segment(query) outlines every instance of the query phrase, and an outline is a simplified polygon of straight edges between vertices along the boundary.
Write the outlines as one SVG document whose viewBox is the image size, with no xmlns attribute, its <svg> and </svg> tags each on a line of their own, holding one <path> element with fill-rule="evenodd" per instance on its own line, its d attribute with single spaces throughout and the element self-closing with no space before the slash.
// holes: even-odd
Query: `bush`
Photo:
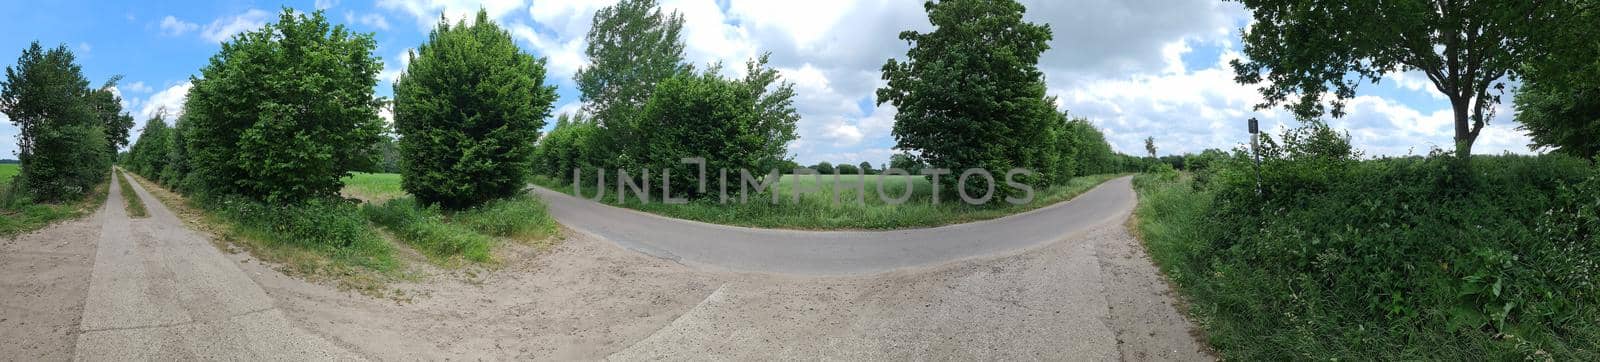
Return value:
<svg viewBox="0 0 1600 362">
<path fill-rule="evenodd" d="M 405 160 L 402 171 L 404 189 L 423 203 L 453 209 L 462 209 L 523 192 L 532 165 L 533 145 L 556 97 L 555 87 L 544 85 L 545 72 L 544 61 L 520 51 L 509 33 L 490 20 L 487 11 L 479 9 L 475 23 L 463 21 L 453 26 L 443 19 L 429 37 L 429 41 L 419 47 L 409 65 L 395 84 L 395 129 L 400 136 L 399 149 Z"/>
<path fill-rule="evenodd" d="M 277 22 L 232 37 L 203 69 L 189 93 L 183 123 L 187 159 L 197 186 L 206 193 L 243 196 L 266 202 L 288 202 L 336 196 L 341 188 L 340 178 L 348 174 L 358 158 L 371 156 L 362 150 L 378 141 L 384 125 L 376 113 L 381 102 L 373 93 L 382 63 L 370 54 L 376 46 L 371 34 L 352 34 L 342 26 L 330 26 L 321 10 L 307 15 L 284 9 Z"/>
<path fill-rule="evenodd" d="M 1559 156 L 1476 157 L 1466 168 L 1454 156 L 1418 157 L 1361 161 L 1346 138 L 1318 124 L 1286 133 L 1283 143 L 1263 141 L 1260 193 L 1256 193 L 1256 175 L 1242 156 L 1225 162 L 1202 192 L 1214 198 L 1186 241 L 1151 240 L 1169 274 L 1195 298 L 1198 313 L 1207 316 L 1212 341 L 1229 357 L 1240 359 L 1325 358 L 1329 357 L 1388 358 L 1503 359 L 1541 351 L 1563 355 L 1593 354 L 1600 335 L 1594 322 L 1600 300 L 1595 264 L 1600 258 L 1600 241 L 1594 237 L 1595 174 L 1583 160 Z"/>
<path fill-rule="evenodd" d="M 708 179 L 713 179 L 718 170 L 727 170 L 731 175 L 745 169 L 761 175 L 779 167 L 786 157 L 787 145 L 798 137 L 796 130 L 799 115 L 793 105 L 793 84 L 781 81 L 777 70 L 766 67 L 768 56 L 747 62 L 745 77 L 741 79 L 727 79 L 720 76 L 720 67 L 714 66 L 700 74 L 682 74 L 669 78 L 658 84 L 634 126 L 642 141 L 630 156 L 651 171 L 656 183 L 662 179 L 655 173 L 670 169 L 674 195 L 693 199 L 708 195 L 717 187 L 709 180 L 698 180 L 699 166 L 682 163 L 684 157 L 704 157 Z M 706 194 L 694 186 L 703 181 L 707 184 Z"/>
<path fill-rule="evenodd" d="M 582 113 L 560 115 L 554 128 L 540 140 L 534 152 L 534 169 L 536 174 L 547 176 L 565 182 L 572 179 L 574 169 L 581 169 L 580 176 L 585 180 L 593 180 L 597 175 L 595 171 L 605 167 L 608 163 L 607 157 L 609 153 L 603 149 L 601 137 L 603 129 Z"/>
</svg>

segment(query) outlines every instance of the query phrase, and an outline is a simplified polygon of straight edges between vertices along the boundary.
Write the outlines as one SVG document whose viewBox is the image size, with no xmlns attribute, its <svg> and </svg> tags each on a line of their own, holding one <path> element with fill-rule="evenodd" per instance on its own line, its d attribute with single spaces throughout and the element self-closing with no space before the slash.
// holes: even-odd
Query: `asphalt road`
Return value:
<svg viewBox="0 0 1600 362">
<path fill-rule="evenodd" d="M 359 358 L 325 339 L 292 325 L 274 305 L 272 299 L 235 264 L 209 243 L 206 238 L 187 228 L 172 212 L 140 186 L 133 183 L 137 195 L 122 195 L 117 183 L 126 180 L 113 180 L 104 213 L 93 269 L 83 311 L 74 360 L 237 359 L 349 360 Z M 151 217 L 131 220 L 124 209 L 124 197 L 141 197 Z"/>
<path fill-rule="evenodd" d="M 889 231 L 803 231 L 759 229 L 718 225 L 674 219 L 602 204 L 543 188 L 534 188 L 549 205 L 549 210 L 563 225 L 613 241 L 627 248 L 662 258 L 734 270 L 822 276 L 872 274 L 901 268 L 941 264 L 964 259 L 1016 252 L 1058 241 L 1125 215 L 1134 208 L 1137 198 L 1131 188 L 1131 177 L 1122 177 L 1107 182 L 1069 201 L 1028 212 L 991 220 L 932 228 Z"/>
</svg>

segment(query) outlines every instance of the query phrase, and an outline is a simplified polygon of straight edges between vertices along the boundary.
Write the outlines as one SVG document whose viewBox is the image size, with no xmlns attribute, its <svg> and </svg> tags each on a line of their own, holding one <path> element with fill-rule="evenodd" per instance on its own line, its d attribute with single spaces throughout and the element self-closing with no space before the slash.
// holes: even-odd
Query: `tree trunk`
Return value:
<svg viewBox="0 0 1600 362">
<path fill-rule="evenodd" d="M 1451 97 L 1451 102 L 1453 107 L 1455 130 L 1455 152 L 1457 157 L 1464 160 L 1470 157 L 1472 147 L 1476 136 L 1471 132 L 1469 107 L 1470 99 L 1463 97 Z"/>
</svg>

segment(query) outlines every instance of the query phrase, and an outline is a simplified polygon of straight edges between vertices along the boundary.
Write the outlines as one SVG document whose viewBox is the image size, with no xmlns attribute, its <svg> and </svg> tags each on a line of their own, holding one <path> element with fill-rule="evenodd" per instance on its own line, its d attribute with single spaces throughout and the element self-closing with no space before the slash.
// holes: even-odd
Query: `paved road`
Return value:
<svg viewBox="0 0 1600 362">
<path fill-rule="evenodd" d="M 1135 207 L 1136 197 L 1131 188 L 1131 177 L 1122 177 L 1107 182 L 1070 201 L 1024 213 L 986 221 L 924 229 L 889 231 L 803 231 L 759 229 L 718 225 L 674 219 L 602 204 L 543 188 L 535 188 L 549 205 L 551 212 L 563 225 L 611 240 L 631 249 L 663 258 L 742 271 L 774 272 L 803 275 L 847 275 L 879 273 L 901 268 L 939 264 L 969 258 L 1000 254 L 1041 246 L 1088 230 L 1104 223 L 1123 217 Z"/>
<path fill-rule="evenodd" d="M 122 195 L 117 183 L 126 180 L 113 180 L 99 237 L 90 284 L 85 301 L 74 358 L 79 360 L 230 359 L 338 359 L 343 360 L 359 358 L 342 348 L 291 324 L 262 289 L 202 236 L 188 229 L 171 211 L 136 183 L 132 185 L 138 195 Z M 140 197 L 149 211 L 150 218 L 130 219 L 123 207 L 125 197 Z"/>
</svg>

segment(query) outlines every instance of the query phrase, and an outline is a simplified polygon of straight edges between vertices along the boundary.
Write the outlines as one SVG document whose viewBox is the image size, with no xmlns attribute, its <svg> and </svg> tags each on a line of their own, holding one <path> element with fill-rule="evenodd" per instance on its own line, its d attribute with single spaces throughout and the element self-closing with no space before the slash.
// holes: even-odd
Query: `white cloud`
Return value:
<svg viewBox="0 0 1600 362">
<path fill-rule="evenodd" d="M 369 13 L 357 16 L 355 12 L 351 11 L 345 11 L 345 20 L 347 23 L 360 24 L 373 28 L 381 30 L 389 30 L 390 28 L 387 18 L 379 14 L 373 13 Z"/>
<path fill-rule="evenodd" d="M 230 39 L 233 35 L 263 27 L 273 14 L 263 10 L 251 9 L 241 14 L 220 18 L 207 25 L 201 32 L 202 37 L 213 42 L 222 42 Z"/>
<path fill-rule="evenodd" d="M 120 85 L 121 87 L 125 87 L 128 91 L 138 93 L 147 93 L 152 91 L 153 89 L 141 81 L 137 81 L 129 83 Z"/>
<path fill-rule="evenodd" d="M 169 122 L 182 114 L 188 91 L 192 88 L 192 84 L 188 81 L 180 82 L 152 95 L 146 100 L 142 102 L 143 106 L 139 112 L 134 114 L 136 121 L 141 122 L 164 112 Z"/>
<path fill-rule="evenodd" d="M 314 3 L 314 7 L 319 10 L 323 10 L 338 6 L 340 2 L 339 0 L 316 0 Z"/>
<path fill-rule="evenodd" d="M 197 30 L 200 26 L 196 24 L 183 21 L 169 15 L 164 18 L 159 25 L 164 35 L 174 36 L 181 35 Z"/>
</svg>

